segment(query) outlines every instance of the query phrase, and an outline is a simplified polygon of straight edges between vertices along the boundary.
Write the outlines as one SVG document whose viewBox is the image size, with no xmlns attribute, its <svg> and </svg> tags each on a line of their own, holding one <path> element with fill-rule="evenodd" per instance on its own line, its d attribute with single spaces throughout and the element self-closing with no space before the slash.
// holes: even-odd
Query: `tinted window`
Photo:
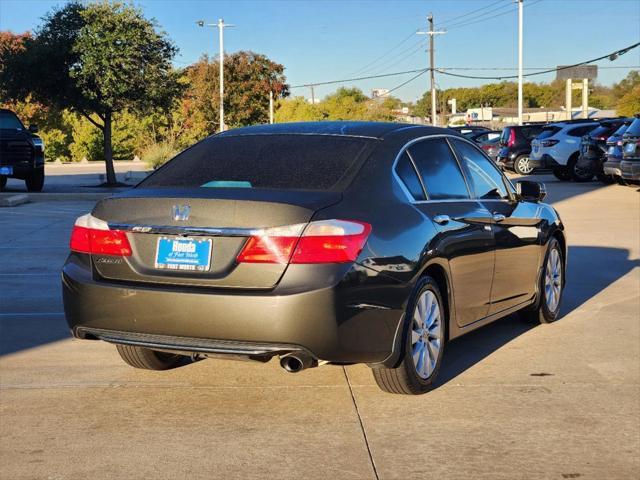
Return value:
<svg viewBox="0 0 640 480">
<path fill-rule="evenodd" d="M 411 146 L 409 152 L 414 160 L 425 185 L 429 199 L 468 199 L 469 195 L 463 175 L 455 158 L 445 139 L 438 138 L 422 141 Z"/>
<path fill-rule="evenodd" d="M 375 140 L 350 137 L 323 135 L 291 135 L 211 136 L 180 154 L 141 183 L 140 187 L 230 187 L 315 190 L 334 190 L 346 186 L 355 174 L 359 158 L 366 146 Z"/>
<path fill-rule="evenodd" d="M 508 197 L 502 176 L 489 160 L 479 151 L 473 146 L 458 140 L 452 140 L 454 146 L 465 169 L 472 190 L 476 198 L 483 199 L 504 199 Z"/>
<path fill-rule="evenodd" d="M 548 127 L 544 127 L 541 132 L 537 137 L 537 139 L 541 139 L 548 138 L 552 136 L 556 133 L 560 131 L 562 128 L 557 126 L 552 126 Z"/>
<path fill-rule="evenodd" d="M 0 129 L 23 129 L 24 127 L 16 115 L 10 112 L 0 112 Z"/>
<path fill-rule="evenodd" d="M 534 138 L 538 135 L 539 135 L 542 130 L 542 127 L 538 126 L 531 126 L 527 127 L 523 127 L 521 130 L 523 137 L 528 140 L 532 140 Z"/>
<path fill-rule="evenodd" d="M 569 136 L 580 137 L 590 132 L 596 128 L 599 125 L 595 124 L 593 125 L 583 126 L 571 129 L 567 133 Z"/>
<path fill-rule="evenodd" d="M 407 153 L 405 151 L 396 164 L 396 172 L 415 200 L 426 200 L 424 192 L 417 173 Z"/>
<path fill-rule="evenodd" d="M 594 137 L 594 138 L 607 136 L 608 137 L 617 126 L 616 124 L 604 124 L 606 125 L 601 125 L 594 129 L 590 134 L 590 136 Z"/>
<path fill-rule="evenodd" d="M 640 136 L 640 118 L 636 118 L 631 124 L 628 128 L 625 133 L 628 135 L 636 136 Z"/>
</svg>

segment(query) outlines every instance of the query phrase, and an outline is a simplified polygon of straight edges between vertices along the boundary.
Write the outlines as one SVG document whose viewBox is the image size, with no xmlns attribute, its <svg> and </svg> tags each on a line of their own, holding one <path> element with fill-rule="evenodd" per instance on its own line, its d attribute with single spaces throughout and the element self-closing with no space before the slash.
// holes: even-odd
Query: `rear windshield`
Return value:
<svg viewBox="0 0 640 480">
<path fill-rule="evenodd" d="M 636 118 L 631 124 L 628 128 L 625 133 L 626 135 L 639 136 L 640 136 L 640 118 Z"/>
<path fill-rule="evenodd" d="M 542 131 L 543 127 L 539 126 L 526 126 L 521 129 L 523 135 L 525 139 L 530 140 L 534 138 Z"/>
<path fill-rule="evenodd" d="M 611 136 L 618 135 L 623 135 L 626 131 L 629 125 L 630 124 L 624 124 L 620 126 Z"/>
<path fill-rule="evenodd" d="M 561 127 L 555 126 L 550 126 L 548 127 L 544 127 L 541 132 L 536 138 L 540 139 L 548 138 L 554 135 L 562 129 Z"/>
<path fill-rule="evenodd" d="M 322 135 L 273 134 L 267 135 L 213 136 L 200 142 L 177 156 L 141 183 L 140 188 L 170 187 L 237 188 L 255 188 L 289 190 L 339 190 L 348 186 L 365 156 L 363 151 L 377 140 L 357 137 Z"/>
<path fill-rule="evenodd" d="M 606 124 L 598 127 L 589 133 L 589 136 L 596 138 L 601 137 L 609 136 L 616 126 L 615 124 Z"/>
<path fill-rule="evenodd" d="M 20 129 L 18 130 L 25 129 L 23 125 L 17 117 L 16 115 L 10 112 L 2 111 L 4 112 L 0 112 L 0 129 Z"/>
</svg>

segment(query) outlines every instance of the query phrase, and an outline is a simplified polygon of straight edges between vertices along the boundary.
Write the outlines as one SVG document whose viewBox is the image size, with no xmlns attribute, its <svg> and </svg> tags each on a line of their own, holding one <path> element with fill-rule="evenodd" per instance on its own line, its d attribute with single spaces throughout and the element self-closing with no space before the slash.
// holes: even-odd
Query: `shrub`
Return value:
<svg viewBox="0 0 640 480">
<path fill-rule="evenodd" d="M 156 169 L 175 156 L 177 152 L 173 144 L 166 142 L 158 142 L 160 143 L 155 143 L 147 147 L 142 153 L 141 158 L 148 164 L 150 168 Z"/>
</svg>

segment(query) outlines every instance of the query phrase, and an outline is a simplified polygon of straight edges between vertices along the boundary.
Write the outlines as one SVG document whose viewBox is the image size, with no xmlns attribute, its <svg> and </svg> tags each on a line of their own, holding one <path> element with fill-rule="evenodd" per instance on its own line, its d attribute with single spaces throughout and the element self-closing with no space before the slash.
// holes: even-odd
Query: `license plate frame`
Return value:
<svg viewBox="0 0 640 480">
<path fill-rule="evenodd" d="M 0 166 L 0 175 L 6 176 L 10 176 L 13 175 L 13 167 L 11 166 Z"/>
<path fill-rule="evenodd" d="M 154 265 L 156 269 L 161 270 L 185 272 L 206 272 L 210 269 L 213 252 L 212 239 L 207 239 L 187 237 L 162 236 L 157 239 L 154 261 Z"/>
</svg>

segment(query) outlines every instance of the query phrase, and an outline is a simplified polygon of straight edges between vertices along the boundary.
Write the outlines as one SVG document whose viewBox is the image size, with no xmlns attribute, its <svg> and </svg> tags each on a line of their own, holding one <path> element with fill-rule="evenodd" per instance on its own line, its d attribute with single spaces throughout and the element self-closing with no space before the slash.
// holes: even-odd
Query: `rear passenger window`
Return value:
<svg viewBox="0 0 640 480">
<path fill-rule="evenodd" d="M 445 199 L 469 199 L 469 193 L 463 176 L 459 166 L 446 140 L 442 138 L 435 138 L 422 141 L 411 146 L 408 150 L 416 165 L 427 191 L 428 198 L 432 200 Z"/>
<path fill-rule="evenodd" d="M 481 199 L 509 199 L 502 175 L 492 163 L 492 162 L 473 146 L 458 140 L 452 140 L 454 147 L 457 152 L 465 170 L 473 191 L 476 198 Z"/>
<path fill-rule="evenodd" d="M 405 151 L 399 159 L 396 165 L 396 172 L 399 177 L 413 198 L 418 201 L 426 199 L 424 193 L 424 192 L 417 173 L 408 155 Z"/>
</svg>

